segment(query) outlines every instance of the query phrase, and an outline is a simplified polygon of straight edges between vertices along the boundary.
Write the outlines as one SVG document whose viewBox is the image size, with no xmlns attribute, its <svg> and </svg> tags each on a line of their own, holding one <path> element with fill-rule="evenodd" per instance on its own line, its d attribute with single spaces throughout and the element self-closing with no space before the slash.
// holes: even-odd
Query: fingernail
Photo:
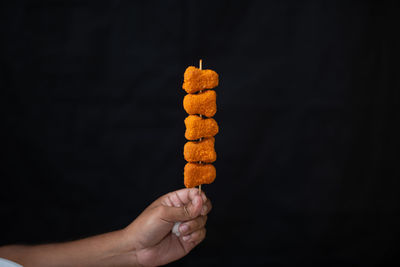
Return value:
<svg viewBox="0 0 400 267">
<path fill-rule="evenodd" d="M 187 241 L 190 240 L 190 235 L 185 235 L 187 236 L 183 236 L 182 239 L 183 241 Z"/>
<path fill-rule="evenodd" d="M 184 234 L 185 233 L 189 230 L 189 229 L 188 225 L 184 224 L 180 226 L 179 229 L 180 233 Z"/>
<path fill-rule="evenodd" d="M 205 205 L 203 205 L 201 212 L 202 215 L 205 215 L 207 211 L 207 206 Z"/>
<path fill-rule="evenodd" d="M 197 197 L 195 197 L 193 201 L 193 204 L 196 205 L 199 203 L 199 198 Z"/>
</svg>

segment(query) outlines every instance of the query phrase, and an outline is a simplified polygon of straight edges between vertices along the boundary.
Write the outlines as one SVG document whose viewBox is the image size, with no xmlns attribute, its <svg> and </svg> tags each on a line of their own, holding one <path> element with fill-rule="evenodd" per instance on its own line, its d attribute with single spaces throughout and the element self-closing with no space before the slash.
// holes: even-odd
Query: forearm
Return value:
<svg viewBox="0 0 400 267">
<path fill-rule="evenodd" d="M 32 246 L 26 246 L 16 245 L 0 247 L 0 257 L 11 260 L 28 267 L 31 266 L 84 266 L 137 266 L 135 249 L 127 246 L 125 239 L 124 230 L 109 233 L 71 242 Z"/>
</svg>

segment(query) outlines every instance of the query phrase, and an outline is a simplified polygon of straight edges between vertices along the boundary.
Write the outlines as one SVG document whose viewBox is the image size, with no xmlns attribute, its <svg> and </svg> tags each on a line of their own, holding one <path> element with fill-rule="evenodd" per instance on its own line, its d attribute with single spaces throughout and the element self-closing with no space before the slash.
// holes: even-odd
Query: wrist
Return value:
<svg viewBox="0 0 400 267">
<path fill-rule="evenodd" d="M 112 235 L 109 240 L 109 245 L 102 258 L 95 266 L 139 266 L 137 259 L 136 247 L 134 245 L 128 232 L 125 227 L 124 229 L 118 230 L 111 233 Z"/>
</svg>

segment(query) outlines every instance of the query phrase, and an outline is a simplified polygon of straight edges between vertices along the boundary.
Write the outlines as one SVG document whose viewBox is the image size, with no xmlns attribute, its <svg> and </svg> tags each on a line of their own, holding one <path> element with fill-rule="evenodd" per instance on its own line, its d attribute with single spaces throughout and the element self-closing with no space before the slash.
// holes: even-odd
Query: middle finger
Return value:
<svg viewBox="0 0 400 267">
<path fill-rule="evenodd" d="M 207 219 L 207 216 L 198 216 L 198 217 L 192 220 L 182 223 L 179 227 L 179 232 L 183 235 L 187 235 L 195 231 L 204 227 L 206 223 Z"/>
</svg>

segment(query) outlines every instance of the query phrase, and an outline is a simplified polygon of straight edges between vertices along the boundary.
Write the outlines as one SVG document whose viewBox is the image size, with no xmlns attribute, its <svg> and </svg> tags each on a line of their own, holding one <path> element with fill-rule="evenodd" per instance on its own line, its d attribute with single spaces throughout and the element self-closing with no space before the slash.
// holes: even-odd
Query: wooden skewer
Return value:
<svg viewBox="0 0 400 267">
<path fill-rule="evenodd" d="M 199 62 L 199 69 L 202 70 L 202 59 L 200 59 Z M 204 117 L 200 114 L 199 113 L 200 118 L 202 118 Z M 202 137 L 200 137 L 199 141 L 202 141 Z M 199 93 L 202 93 L 202 90 L 200 90 Z"/>
<path fill-rule="evenodd" d="M 200 59 L 199 62 L 199 69 L 202 70 L 202 59 Z M 201 183 L 199 186 L 199 195 L 201 195 Z M 199 115 L 200 115 L 200 118 L 204 117 L 200 114 Z M 202 141 L 202 138 L 200 138 L 199 141 Z M 200 90 L 199 92 L 201 93 L 202 91 Z M 202 162 L 200 161 L 199 163 L 201 164 Z"/>
</svg>

